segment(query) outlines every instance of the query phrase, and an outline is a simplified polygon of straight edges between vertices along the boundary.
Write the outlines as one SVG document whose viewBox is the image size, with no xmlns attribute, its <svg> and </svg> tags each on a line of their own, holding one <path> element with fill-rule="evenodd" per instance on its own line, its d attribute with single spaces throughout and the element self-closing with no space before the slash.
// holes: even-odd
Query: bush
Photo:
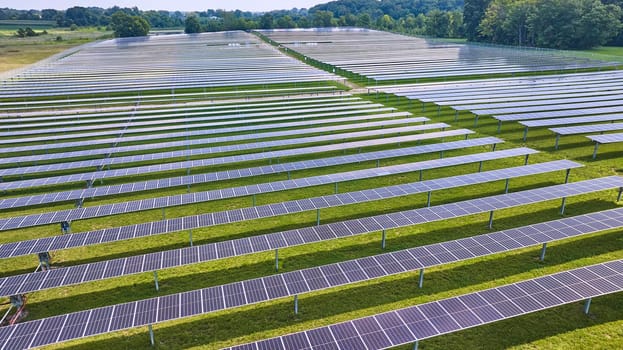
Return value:
<svg viewBox="0 0 623 350">
<path fill-rule="evenodd" d="M 72 24 L 70 27 L 70 31 L 76 31 L 78 28 L 79 27 L 75 24 Z"/>
</svg>

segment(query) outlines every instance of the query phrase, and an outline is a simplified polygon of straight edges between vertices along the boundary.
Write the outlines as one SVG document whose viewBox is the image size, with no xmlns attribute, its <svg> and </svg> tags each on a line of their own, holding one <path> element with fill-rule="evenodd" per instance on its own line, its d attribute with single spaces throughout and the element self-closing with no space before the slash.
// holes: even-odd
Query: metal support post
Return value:
<svg viewBox="0 0 623 350">
<path fill-rule="evenodd" d="M 148 325 L 149 334 L 150 338 L 150 343 L 153 348 L 155 345 L 155 341 L 153 329 L 152 324 Z"/>
<path fill-rule="evenodd" d="M 154 276 L 155 287 L 156 291 L 159 291 L 159 287 L 158 276 L 157 271 L 155 271 L 153 272 Z"/>
<path fill-rule="evenodd" d="M 420 342 L 416 340 L 413 346 L 413 350 L 418 350 L 419 343 Z"/>
<path fill-rule="evenodd" d="M 193 245 L 193 236 L 192 229 L 190 229 L 189 232 L 189 241 L 191 248 Z"/>
<path fill-rule="evenodd" d="M 444 155 L 444 151 L 442 151 L 444 150 L 440 151 L 440 159 L 442 159 Z"/>
<path fill-rule="evenodd" d="M 338 183 L 337 181 L 334 185 L 334 193 L 337 194 L 338 194 Z"/>
<path fill-rule="evenodd" d="M 560 134 L 556 134 L 555 141 L 555 150 L 558 150 L 559 148 L 559 144 Z"/>
<path fill-rule="evenodd" d="M 294 298 L 294 312 L 297 316 L 299 312 L 298 299 L 298 295 L 295 295 Z"/>
<path fill-rule="evenodd" d="M 419 180 L 421 183 L 423 176 L 423 170 L 420 170 L 419 173 Z"/>
<path fill-rule="evenodd" d="M 492 151 L 495 151 L 496 149 L 497 144 L 493 144 L 492 149 Z"/>
<path fill-rule="evenodd" d="M 380 160 L 377 159 L 376 162 L 376 166 L 377 168 L 380 167 Z"/>
<path fill-rule="evenodd" d="M 562 201 L 560 212 L 560 215 L 564 215 L 564 213 L 566 205 L 566 197 L 564 197 L 563 196 Z"/>
<path fill-rule="evenodd" d="M 570 171 L 572 169 L 568 169 L 567 168 L 565 178 L 565 182 L 563 183 L 567 184 L 569 179 Z"/>
<path fill-rule="evenodd" d="M 253 194 L 252 197 L 252 206 L 254 206 L 255 208 L 256 204 L 256 194 Z"/>
<path fill-rule="evenodd" d="M 492 211 L 490 211 L 488 227 L 490 229 L 492 229 L 494 213 L 493 209 Z"/>
<path fill-rule="evenodd" d="M 455 123 L 458 119 L 458 114 L 459 114 L 458 110 L 455 111 L 454 119 Z"/>
<path fill-rule="evenodd" d="M 528 127 L 527 126 L 524 128 L 523 139 L 522 137 L 523 142 L 526 142 L 527 138 L 528 131 Z"/>
<path fill-rule="evenodd" d="M 501 131 L 501 129 L 502 121 L 498 121 L 497 130 L 498 135 Z"/>
<path fill-rule="evenodd" d="M 507 178 L 505 181 L 505 188 L 504 192 L 506 195 L 509 191 L 509 183 L 510 179 Z"/>
<path fill-rule="evenodd" d="M 381 243 L 382 249 L 385 249 L 386 245 L 386 230 L 382 230 L 382 241 Z"/>
<path fill-rule="evenodd" d="M 80 198 L 75 201 L 75 207 L 77 208 L 81 208 L 83 204 L 84 199 L 82 198 Z"/>
<path fill-rule="evenodd" d="M 479 119 L 478 115 L 476 115 L 474 123 L 474 127 L 476 127 L 478 124 L 478 119 Z"/>
<path fill-rule="evenodd" d="M 529 159 L 529 155 L 528 153 L 525 157 L 524 165 L 528 165 Z"/>
<path fill-rule="evenodd" d="M 593 160 L 596 159 L 598 149 L 599 145 L 599 144 L 597 141 L 595 144 L 594 151 L 592 157 Z"/>
<path fill-rule="evenodd" d="M 291 180 L 291 173 L 289 170 L 287 173 L 287 179 L 290 180 Z"/>
<path fill-rule="evenodd" d="M 318 227 L 320 224 L 320 209 L 317 209 L 316 215 L 317 213 L 316 223 Z"/>
<path fill-rule="evenodd" d="M 279 270 L 279 261 L 278 248 L 276 248 L 275 251 L 275 271 L 278 272 Z"/>
<path fill-rule="evenodd" d="M 428 191 L 427 196 L 427 207 L 430 207 L 431 205 L 431 201 L 432 191 Z"/>
<path fill-rule="evenodd" d="M 584 307 L 584 312 L 587 316 L 589 313 L 590 306 L 591 304 L 592 298 L 590 298 L 586 300 Z"/>
<path fill-rule="evenodd" d="M 165 220 L 166 218 L 165 208 L 162 208 L 162 220 Z"/>
<path fill-rule="evenodd" d="M 423 286 L 424 274 L 424 270 L 423 268 L 419 270 L 419 280 L 418 284 L 419 288 L 422 288 Z"/>
<path fill-rule="evenodd" d="M 543 242 L 541 251 L 540 256 L 540 261 L 544 261 L 545 256 L 547 247 L 547 243 L 544 243 Z"/>
<path fill-rule="evenodd" d="M 618 196 L 617 198 L 617 202 L 620 202 L 622 198 L 623 192 L 623 188 L 622 186 L 619 190 Z"/>
<path fill-rule="evenodd" d="M 482 172 L 483 162 L 484 161 L 480 161 L 479 163 L 478 172 Z"/>
</svg>

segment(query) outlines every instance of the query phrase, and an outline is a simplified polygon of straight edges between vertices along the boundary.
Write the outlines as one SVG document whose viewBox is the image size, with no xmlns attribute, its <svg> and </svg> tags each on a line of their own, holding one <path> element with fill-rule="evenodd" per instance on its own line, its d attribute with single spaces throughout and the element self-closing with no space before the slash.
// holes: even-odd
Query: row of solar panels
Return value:
<svg viewBox="0 0 623 350">
<path fill-rule="evenodd" d="M 256 303 L 397 274 L 492 254 L 602 231 L 623 227 L 623 212 L 618 208 L 504 231 L 348 261 L 219 286 L 47 318 L 0 329 L 0 344 L 6 349 L 23 349 L 177 319 Z M 522 314 L 619 291 L 623 286 L 623 263 L 619 261 L 592 266 L 482 291 L 392 312 L 402 315 L 403 327 L 410 329 L 411 337 L 389 340 L 386 335 L 388 331 L 397 336 L 395 327 L 385 327 L 380 321 L 376 326 L 379 332 L 355 332 L 350 337 L 339 336 L 332 338 L 341 347 L 355 345 L 358 340 L 374 349 L 397 345 Z M 241 347 L 240 349 L 261 349 L 268 344 L 271 349 L 301 349 L 306 347 L 290 346 L 293 336 L 288 335 L 277 341 L 260 342 L 260 347 Z M 534 198 L 537 193 L 544 195 L 553 194 L 546 188 L 515 193 L 525 199 Z M 604 179 L 582 183 L 583 191 L 603 189 Z M 318 337 L 307 338 L 307 348 L 313 343 L 319 345 Z M 372 345 L 370 335 L 378 338 L 384 346 Z M 356 320 L 343 323 L 352 326 L 361 324 Z M 553 186 L 561 188 L 573 188 L 574 184 Z M 332 326 L 333 333 L 340 327 Z M 572 194 L 558 192 L 559 196 Z M 318 330 L 307 331 L 314 335 Z M 324 339 L 325 343 L 330 344 L 329 339 Z"/>
<path fill-rule="evenodd" d="M 325 64 L 380 82 L 427 78 L 440 78 L 490 74 L 533 72 L 608 66 L 615 65 L 611 63 L 572 57 L 557 54 L 552 51 L 546 54 L 542 51 L 487 47 L 470 44 L 436 44 L 423 39 L 370 30 L 362 31 L 344 31 L 340 29 L 329 31 L 311 29 L 298 31 L 280 30 L 257 30 L 264 36 L 287 48 Z"/>
<path fill-rule="evenodd" d="M 475 114 L 477 119 L 481 115 L 492 115 L 499 122 L 498 131 L 503 121 L 517 121 L 524 126 L 524 141 L 530 127 L 549 127 L 563 125 L 566 127 L 556 127 L 548 129 L 556 134 L 555 148 L 558 149 L 560 136 L 610 132 L 616 133 L 604 135 L 592 135 L 586 136 L 595 142 L 594 158 L 599 144 L 623 142 L 623 124 L 613 122 L 623 120 L 623 106 L 621 97 L 623 92 L 623 74 L 616 71 L 607 73 L 587 73 L 579 75 L 562 75 L 531 78 L 520 78 L 500 79 L 493 81 L 472 81 L 450 84 L 431 84 L 425 91 L 422 86 L 381 88 L 377 90 L 426 102 L 433 102 L 442 106 L 449 106 L 458 111 L 467 110 Z M 600 122 L 611 124 L 588 124 Z M 578 126 L 567 126 L 574 124 L 583 124 Z"/>
<path fill-rule="evenodd" d="M 0 88 L 0 98 L 4 99 L 46 96 L 143 91 L 148 90 L 227 86 L 261 85 L 287 83 L 319 82 L 339 79 L 335 75 L 319 70 L 280 53 L 269 45 L 261 43 L 253 35 L 240 31 L 225 39 L 221 33 L 207 33 L 195 36 L 177 35 L 174 41 L 164 37 L 151 37 L 143 41 L 130 43 L 114 40 L 85 46 L 78 52 L 47 64 L 24 70 L 12 79 L 4 81 Z M 222 40 L 230 40 L 234 45 L 226 45 Z M 159 57 L 155 63 L 152 57 Z M 167 46 L 165 51 L 162 45 Z"/>
</svg>

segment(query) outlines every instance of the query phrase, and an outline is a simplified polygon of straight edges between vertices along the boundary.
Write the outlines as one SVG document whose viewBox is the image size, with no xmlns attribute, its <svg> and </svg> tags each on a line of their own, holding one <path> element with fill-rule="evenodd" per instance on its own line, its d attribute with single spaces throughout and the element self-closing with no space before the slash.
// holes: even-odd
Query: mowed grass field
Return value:
<svg viewBox="0 0 623 350">
<path fill-rule="evenodd" d="M 299 296 L 300 314 L 294 315 L 292 298 L 229 310 L 154 326 L 157 349 L 213 349 L 302 330 L 527 279 L 576 267 L 623 258 L 623 231 L 617 230 L 549 244 L 545 261 L 539 261 L 540 246 L 427 269 L 422 290 L 417 285 L 417 271 Z M 616 294 L 593 299 L 590 315 L 583 315 L 582 304 L 577 303 L 423 341 L 419 349 L 576 349 L 581 348 L 620 349 L 623 342 L 623 295 Z M 227 283 L 274 274 L 274 252 L 267 252 L 159 271 L 160 292 L 155 291 L 152 273 L 146 273 L 29 294 L 29 320 Z M 501 134 L 496 134 L 497 123 L 491 118 L 481 118 L 477 127 L 473 126 L 474 116 L 463 111 L 455 123 L 453 110 L 428 104 L 424 108 L 417 102 L 391 96 L 363 94 L 363 98 L 459 127 L 472 128 L 481 136 L 498 136 L 507 141 L 497 149 L 527 146 L 542 151 L 530 157 L 532 163 L 566 158 L 585 163 L 585 168 L 571 170 L 571 182 L 623 173 L 623 145 L 602 145 L 597 161 L 590 160 L 593 146 L 585 137 L 562 137 L 559 151 L 553 151 L 554 135 L 544 129 L 531 129 L 525 144 L 520 140 L 524 129 L 515 123 L 504 123 Z M 386 250 L 381 250 L 381 232 L 280 250 L 280 272 L 290 271 L 491 232 L 487 227 L 488 213 L 441 222 L 388 230 Z M 52 253 L 53 265 L 61 267 L 182 247 L 189 245 L 187 231 Z M 192 231 L 195 245 L 315 225 L 316 212 L 308 212 Z M 321 222 L 325 223 L 426 206 L 426 193 L 387 200 L 321 210 Z M 49 349 L 150 349 L 149 336 L 145 327 L 59 344 Z M 560 218 L 560 200 L 503 210 L 495 212 L 494 231 Z M 74 222 L 73 232 L 159 220 L 163 217 L 160 209 Z M 623 206 L 616 202 L 616 190 L 568 198 L 565 216 L 570 216 Z M 498 194 L 504 191 L 504 181 L 433 192 L 433 205 Z M 166 217 L 171 218 L 251 206 L 251 197 L 245 197 L 166 209 Z M 325 185 L 256 196 L 258 205 L 331 194 L 335 186 Z M 342 192 L 418 181 L 418 173 L 410 173 L 338 184 Z M 562 183 L 564 171 L 511 180 L 511 192 Z M 287 179 L 286 173 L 190 186 L 193 192 Z M 85 206 L 186 193 L 187 189 L 181 187 L 156 191 L 87 200 Z M 3 243 L 59 234 L 57 224 L 1 233 Z M 7 276 L 34 271 L 37 264 L 36 256 L 0 260 L 0 276 Z M 292 177 L 297 178 L 374 167 L 376 162 L 363 163 L 292 172 Z M 478 164 L 424 171 L 424 180 L 477 172 Z M 0 211 L 0 218 L 72 208 L 72 203 Z M 104 181 L 105 185 L 184 175 L 186 170 Z M 266 165 L 268 160 L 192 170 L 191 174 Z M 11 191 L 5 197 L 81 188 L 83 183 L 42 189 Z M 523 157 L 485 162 L 483 170 L 523 165 Z M 380 161 L 382 166 L 439 158 L 435 153 Z M 356 149 L 300 157 L 281 158 L 279 162 L 352 154 Z M 445 152 L 444 157 L 490 151 L 490 146 Z M 364 152 L 399 147 L 393 146 L 363 148 Z"/>
</svg>

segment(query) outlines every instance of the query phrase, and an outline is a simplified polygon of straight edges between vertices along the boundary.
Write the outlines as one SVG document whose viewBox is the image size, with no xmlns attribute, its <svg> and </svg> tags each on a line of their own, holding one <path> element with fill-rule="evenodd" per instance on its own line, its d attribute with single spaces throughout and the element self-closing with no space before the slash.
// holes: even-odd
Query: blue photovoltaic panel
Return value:
<svg viewBox="0 0 623 350">
<path fill-rule="evenodd" d="M 226 211 L 148 223 L 45 238 L 0 245 L 0 258 L 66 248 L 173 232 L 173 223 L 184 222 L 183 228 L 177 226 L 176 231 L 217 225 L 304 211 L 309 210 L 375 200 L 431 191 L 446 188 L 512 177 L 546 172 L 561 169 L 559 162 L 569 162 L 568 160 L 528 167 L 505 169 L 478 174 L 469 179 L 469 175 L 458 176 L 451 179 L 462 182 L 449 183 L 446 178 L 417 183 L 392 186 L 387 188 L 375 189 L 354 192 L 313 198 Z M 453 211 L 454 215 L 468 215 L 472 212 L 462 209 Z M 476 213 L 483 212 L 476 206 L 471 208 Z M 570 162 L 567 166 L 576 166 L 576 163 Z M 613 177 L 610 181 L 615 181 L 620 178 Z M 441 206 L 439 210 L 448 210 Z M 523 201 L 527 201 L 523 197 L 519 197 Z M 426 214 L 430 211 L 422 209 Z M 409 224 L 401 220 L 401 224 Z M 43 249 L 38 252 L 33 249 Z M 594 186 L 593 191 L 599 190 Z M 443 211 L 442 216 L 448 214 Z M 522 203 L 518 198 L 517 203 Z"/>
<path fill-rule="evenodd" d="M 36 214 L 25 216 L 0 219 L 0 231 L 5 230 L 43 225 L 58 222 L 79 220 L 167 207 L 181 205 L 185 205 L 215 200 L 274 192 L 340 182 L 357 180 L 382 176 L 386 176 L 421 170 L 504 158 L 509 157 L 532 154 L 538 152 L 533 150 L 524 148 L 474 154 L 412 163 L 408 163 L 392 166 L 359 170 L 349 172 L 320 175 L 312 177 L 243 186 L 232 188 L 193 193 L 126 202 L 121 202 L 112 204 Z M 576 167 L 581 165 L 571 162 L 564 162 L 560 165 L 566 168 Z"/>
<path fill-rule="evenodd" d="M 394 134 L 409 133 L 433 129 L 442 129 L 448 126 L 447 124 L 430 124 L 428 125 L 420 125 L 378 129 L 344 133 L 276 140 L 251 143 L 247 143 L 200 148 L 186 149 L 156 153 L 104 158 L 81 161 L 68 162 L 12 168 L 0 169 L 0 176 L 21 175 L 35 173 L 39 173 L 68 170 L 89 167 L 99 167 L 158 160 L 165 160 L 175 158 L 202 156 L 228 152 L 241 152 L 260 149 L 269 149 L 273 147 L 278 147 L 293 146 L 310 143 L 315 143 L 333 141 L 340 141 L 354 138 L 375 137 Z"/>
<path fill-rule="evenodd" d="M 619 133 L 617 134 L 612 134 L 596 135 L 586 136 L 590 139 L 596 142 L 605 144 L 606 143 L 616 143 L 623 142 L 623 133 Z"/>
<path fill-rule="evenodd" d="M 470 108 L 470 112 L 479 115 L 504 115 L 514 113 L 525 113 L 549 111 L 572 110 L 580 110 L 586 108 L 594 108 L 616 106 L 621 106 L 623 102 L 620 98 L 614 100 L 600 101 L 596 102 L 576 103 L 566 103 L 550 105 L 530 105 L 521 107 L 509 108 L 499 108 L 479 109 L 475 110 Z M 623 109 L 619 110 L 623 112 Z"/>
<path fill-rule="evenodd" d="M 541 127 L 561 125 L 578 124 L 600 122 L 611 122 L 616 121 L 623 120 L 623 114 L 605 114 L 601 115 L 597 115 L 576 117 L 564 118 L 544 119 L 540 119 L 523 121 L 519 121 L 519 125 L 520 124 L 527 127 Z"/>
<path fill-rule="evenodd" d="M 580 126 L 565 127 L 553 128 L 548 129 L 556 134 L 563 135 L 585 134 L 586 133 L 600 132 L 611 131 L 623 130 L 623 123 L 612 123 L 608 124 L 599 124 Z"/>
<path fill-rule="evenodd" d="M 224 114 L 226 119 L 230 118 L 232 113 L 236 114 L 245 112 L 241 115 L 244 119 L 248 112 L 291 110 L 329 105 L 336 103 L 358 101 L 362 99 L 346 94 L 338 96 L 333 95 L 325 97 L 284 100 L 261 103 L 257 100 L 252 103 L 227 103 L 223 103 L 197 102 L 190 106 L 186 105 L 171 106 L 163 106 L 137 105 L 128 107 L 124 110 L 92 113 L 88 109 L 85 113 L 61 114 L 57 111 L 36 112 L 34 117 L 31 112 L 20 113 L 17 118 L 2 118 L 3 122 L 7 123 L 7 130 L 14 128 L 61 126 L 125 121 L 167 119 L 167 123 L 177 122 L 174 118 L 182 116 Z M 68 108 L 67 104 L 63 101 L 52 108 Z"/>
<path fill-rule="evenodd" d="M 115 277 L 203 262 L 275 249 L 361 234 L 391 228 L 414 224 L 415 216 L 403 213 L 395 213 L 384 220 L 379 217 L 360 219 L 364 226 L 355 228 L 353 220 L 345 222 L 242 239 L 144 255 L 76 266 L 68 268 L 9 277 L 0 280 L 0 295 L 12 295 Z M 537 244 L 622 227 L 621 210 L 612 210 L 578 217 L 573 219 L 554 221 L 501 232 L 480 237 L 474 241 L 460 239 L 464 246 L 451 243 L 437 244 L 415 249 L 412 254 L 420 259 L 418 264 L 419 268 L 435 266 L 440 263 L 447 263 L 498 252 L 527 247 Z M 444 217 L 444 210 L 449 210 L 443 206 L 431 207 L 437 215 Z M 129 269 L 127 267 L 131 261 L 143 261 L 142 265 Z M 67 278 L 77 273 L 82 279 L 72 280 Z M 389 254 L 400 261 L 401 252 Z M 214 251 L 212 255 L 202 255 L 201 251 Z M 45 278 L 51 274 L 57 275 L 58 279 Z M 83 276 L 83 271 L 97 271 L 92 273 Z M 261 241 L 270 243 L 270 245 L 257 245 Z M 580 219 L 584 220 L 583 226 L 577 226 Z M 405 271 L 398 269 L 392 273 Z M 366 266 L 365 261 L 358 265 Z M 432 218 L 429 222 L 439 220 Z M 171 260 L 166 257 L 176 257 Z"/>
<path fill-rule="evenodd" d="M 102 186 L 91 188 L 23 197 L 0 199 L 0 209 L 13 208 L 72 200 L 143 191 L 190 185 L 255 176 L 323 167 L 366 161 L 383 159 L 451 150 L 472 147 L 485 146 L 504 142 L 500 139 L 491 137 L 440 143 L 380 151 L 361 153 L 351 155 L 317 159 L 288 163 L 284 163 L 245 169 L 229 170 L 218 172 L 153 180 L 149 181 L 110 186 Z"/>
<path fill-rule="evenodd" d="M 287 346 L 289 338 L 299 340 L 297 349 L 353 349 L 358 348 L 372 350 L 389 348 L 498 321 L 595 297 L 620 292 L 623 288 L 623 260 L 616 260 L 605 263 L 593 265 L 467 294 L 409 307 L 362 318 L 229 348 L 224 350 L 292 350 Z M 551 280 L 555 281 L 556 287 L 551 287 Z M 352 348 L 351 344 L 359 344 Z"/>
<path fill-rule="evenodd" d="M 567 218 L 517 229 L 414 248 L 322 266 L 182 293 L 57 316 L 52 319 L 64 325 L 61 329 L 48 319 L 34 321 L 15 326 L 13 332 L 0 333 L 0 344 L 26 344 L 12 347 L 18 349 L 27 348 L 36 339 L 38 345 L 50 344 L 93 335 L 227 309 L 372 279 L 519 248 L 517 241 L 523 241 L 526 246 L 558 239 L 547 236 L 560 232 L 554 225 L 562 229 L 577 226 L 577 221 L 570 225 L 558 224 Z M 369 348 L 383 348 L 423 339 L 522 314 L 619 291 L 623 288 L 623 260 L 617 260 L 511 284 L 461 296 L 441 300 L 327 327 L 337 345 L 365 344 Z M 623 225 L 621 208 L 577 217 L 585 223 L 618 222 L 618 228 Z M 298 344 L 296 348 L 318 341 L 319 330 L 312 330 L 307 337 L 288 335 L 275 340 L 271 344 Z M 108 329 L 97 325 L 101 319 L 110 321 Z M 599 228 L 587 228 L 586 232 L 609 229 L 603 225 Z M 42 342 L 38 334 L 47 334 L 48 343 Z M 403 325 L 402 333 L 393 329 Z M 552 279 L 558 284 L 554 287 L 550 286 Z M 470 257 L 464 257 L 465 252 L 472 253 Z M 505 247 L 504 242 L 515 242 Z M 408 332 L 412 338 L 404 338 Z M 443 258 L 430 259 L 436 256 Z"/>
<path fill-rule="evenodd" d="M 254 130 L 267 129 L 272 128 L 268 125 L 281 121 L 296 120 L 307 120 L 308 124 L 310 118 L 321 118 L 343 116 L 356 114 L 361 115 L 365 113 L 381 113 L 395 110 L 395 108 L 390 108 L 374 107 L 377 105 L 367 105 L 370 109 L 357 109 L 302 115 L 290 115 L 279 117 L 225 121 L 219 121 L 207 123 L 179 124 L 145 128 L 113 130 L 84 133 L 59 134 L 43 136 L 15 138 L 7 139 L 0 139 L 0 145 L 13 145 L 22 143 L 43 142 L 80 139 L 89 138 L 101 138 L 107 136 L 111 136 L 119 138 L 128 136 L 126 134 L 167 133 L 176 130 L 187 130 L 213 128 L 219 129 L 225 127 L 229 129 L 240 128 L 244 128 L 244 126 L 232 126 L 238 124 L 261 123 L 267 123 L 254 125 Z M 218 133 L 223 132 L 220 130 L 215 130 L 211 133 Z M 247 126 L 246 130 L 250 130 Z"/>
<path fill-rule="evenodd" d="M 623 112 L 623 106 L 616 107 L 591 108 L 570 110 L 525 113 L 513 114 L 497 115 L 492 117 L 500 121 L 517 121 L 537 119 L 556 118 L 579 116 L 584 116 L 596 114 L 617 113 Z"/>
<path fill-rule="evenodd" d="M 80 155 L 101 154 L 119 153 L 153 148 L 172 147 L 244 140 L 249 139 L 258 139 L 270 137 L 304 134 L 316 129 L 321 132 L 353 128 L 353 124 L 323 127 L 272 132 L 258 132 L 258 130 L 265 130 L 306 126 L 310 126 L 309 121 L 299 122 L 276 123 L 227 128 L 212 128 L 205 130 L 196 130 L 134 136 L 127 136 L 112 138 L 103 138 L 61 143 L 11 147 L 5 147 L 1 150 L 6 153 L 15 152 L 39 151 L 43 150 L 48 151 L 56 149 L 83 147 L 98 145 L 110 145 L 110 147 L 80 151 L 64 152 L 68 158 Z M 314 121 L 314 126 L 325 124 L 358 122 L 354 125 L 362 124 L 370 126 L 399 124 L 404 123 L 413 123 L 430 121 L 425 117 L 415 117 L 400 119 L 387 119 L 392 118 L 409 117 L 412 113 L 404 112 L 363 115 L 351 117 L 320 119 Z M 176 138 L 184 138 L 194 138 L 180 141 L 160 142 L 153 144 L 145 144 L 125 146 L 118 146 L 123 143 L 144 141 L 155 142 L 163 139 Z M 231 133 L 245 132 L 250 130 L 254 133 L 238 135 L 196 139 L 195 137 Z M 38 160 L 42 155 L 35 156 L 14 157 L 9 160 L 15 162 L 18 158 L 21 162 Z M 45 156 L 54 157 L 64 153 L 52 153 Z M 386 119 L 373 124 L 368 120 Z"/>
<path fill-rule="evenodd" d="M 392 119 L 375 122 L 364 122 L 342 125 L 271 132 L 215 137 L 211 138 L 163 142 L 126 146 L 92 149 L 78 151 L 51 153 L 41 155 L 37 155 L 13 157 L 8 157 L 0 159 L 0 164 L 5 164 L 20 163 L 23 167 L 24 163 L 58 159 L 64 160 L 68 158 L 83 157 L 93 157 L 99 155 L 105 155 L 109 157 L 113 154 L 129 152 L 146 151 L 165 148 L 180 147 L 188 147 L 208 144 L 262 139 L 269 138 L 291 136 L 299 136 L 307 134 L 331 132 L 344 131 L 355 129 L 360 129 L 382 127 L 404 124 L 413 124 L 424 120 L 417 118 L 406 118 L 404 119 Z M 421 130 L 425 130 L 439 128 L 446 128 L 451 126 L 444 123 L 431 124 L 421 125 Z M 168 133 L 167 138 L 173 137 Z M 361 121 L 361 116 L 357 120 Z M 164 138 L 165 134 L 160 136 Z"/>
<path fill-rule="evenodd" d="M 236 113 L 229 115 L 221 115 L 209 117 L 203 116 L 215 113 L 203 112 L 182 113 L 185 118 L 146 121 L 140 122 L 134 121 L 130 121 L 123 123 L 104 123 L 96 125 L 89 125 L 74 127 L 67 127 L 49 128 L 44 126 L 32 125 L 33 129 L 29 130 L 21 130 L 0 132 L 0 137 L 16 137 L 32 135 L 80 132 L 98 130 L 118 129 L 116 133 L 129 134 L 137 132 L 131 128 L 145 126 L 154 126 L 164 124 L 179 124 L 178 129 L 186 129 L 193 125 L 194 122 L 214 121 L 236 119 L 238 124 L 256 122 L 269 122 L 275 120 L 271 118 L 250 119 L 254 117 L 267 117 L 285 115 L 290 119 L 313 118 L 317 116 L 327 116 L 327 113 L 321 114 L 317 112 L 360 110 L 355 112 L 361 113 L 361 109 L 368 109 L 374 107 L 383 107 L 379 104 L 373 104 L 366 101 L 361 102 L 352 102 L 320 104 L 315 108 L 298 109 L 294 108 L 284 111 L 249 113 Z M 103 133 L 97 133 L 97 135 L 106 135 L 111 132 L 103 131 Z M 201 115 L 198 117 L 188 117 L 192 115 Z M 173 129 L 173 126 L 166 127 Z M 169 115 L 172 117 L 176 115 Z"/>
<path fill-rule="evenodd" d="M 52 185 L 82 181 L 91 181 L 115 177 L 127 176 L 157 172 L 226 164 L 231 163 L 292 156 L 353 148 L 367 147 L 397 143 L 456 136 L 464 136 L 474 133 L 466 128 L 446 131 L 430 133 L 352 142 L 340 144 L 317 146 L 239 155 L 205 159 L 145 166 L 112 170 L 105 170 L 93 172 L 35 179 L 31 180 L 4 182 L 0 183 L 0 190 L 5 190 Z"/>
</svg>

